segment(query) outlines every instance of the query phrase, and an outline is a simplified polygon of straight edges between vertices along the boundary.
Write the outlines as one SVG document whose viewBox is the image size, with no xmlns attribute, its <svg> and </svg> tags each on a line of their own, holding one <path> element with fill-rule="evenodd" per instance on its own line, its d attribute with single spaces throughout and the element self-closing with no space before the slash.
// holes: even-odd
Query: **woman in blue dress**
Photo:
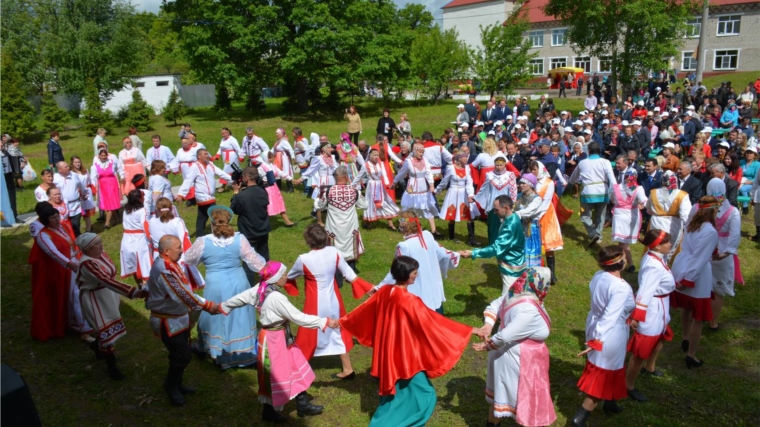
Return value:
<svg viewBox="0 0 760 427">
<path fill-rule="evenodd" d="M 232 218 L 232 210 L 223 206 L 215 206 L 208 210 L 211 218 L 212 234 L 198 238 L 185 255 L 187 263 L 191 265 L 205 264 L 206 270 L 206 285 L 203 296 L 211 301 L 221 302 L 249 289 L 250 285 L 240 262 L 245 262 L 252 271 L 259 272 L 266 262 L 250 245 L 246 238 L 235 232 L 229 224 Z M 257 332 L 255 311 L 253 306 L 245 306 L 225 316 L 213 316 L 206 312 L 201 313 L 198 323 L 198 347 L 194 350 L 206 353 L 223 369 L 252 366 L 256 363 L 257 351 Z"/>
<path fill-rule="evenodd" d="M 538 267 L 542 266 L 542 249 L 541 236 L 539 222 L 541 211 L 542 198 L 534 191 L 537 184 L 537 178 L 531 173 L 526 173 L 521 176 L 519 181 L 520 197 L 518 197 L 515 207 L 515 213 L 520 217 L 525 235 L 525 258 L 527 267 Z"/>
</svg>

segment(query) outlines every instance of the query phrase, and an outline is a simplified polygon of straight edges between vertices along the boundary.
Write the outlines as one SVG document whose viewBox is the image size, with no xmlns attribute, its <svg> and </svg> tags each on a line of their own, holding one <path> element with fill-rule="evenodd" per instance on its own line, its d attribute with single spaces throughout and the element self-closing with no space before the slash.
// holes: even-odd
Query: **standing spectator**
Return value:
<svg viewBox="0 0 760 427">
<path fill-rule="evenodd" d="M 107 133 L 104 128 L 99 128 L 96 133 L 96 135 L 93 141 L 94 152 L 94 156 L 97 157 L 99 152 L 99 145 L 104 144 L 106 149 L 108 148 L 108 144 L 105 138 Z"/>
<path fill-rule="evenodd" d="M 472 128 L 475 123 L 480 112 L 480 105 L 476 102 L 475 95 L 471 94 L 469 98 L 464 107 L 466 112 L 468 113 L 469 119 L 469 126 Z"/>
<path fill-rule="evenodd" d="M 566 76 L 563 76 L 559 83 L 558 82 L 559 90 L 558 98 L 561 98 L 564 94 L 564 97 L 567 97 L 566 93 L 566 89 L 568 81 Z"/>
<path fill-rule="evenodd" d="M 344 119 L 348 121 L 347 132 L 349 133 L 351 140 L 354 144 L 358 143 L 359 136 L 362 132 L 362 127 L 361 118 L 354 105 L 351 105 L 347 110 L 346 108 L 344 115 Z"/>
<path fill-rule="evenodd" d="M 595 110 L 598 103 L 598 101 L 595 95 L 595 91 L 591 90 L 588 95 L 585 99 L 584 101 L 584 105 L 585 109 L 589 111 L 593 111 Z"/>
<path fill-rule="evenodd" d="M 760 174 L 760 162 L 757 160 L 758 156 L 758 150 L 754 147 L 748 147 L 745 151 L 745 159 L 741 161 L 742 177 L 740 184 L 739 193 L 743 196 L 750 196 L 750 192 L 756 175 Z M 747 203 L 742 203 L 742 214 L 748 214 L 748 207 Z"/>
<path fill-rule="evenodd" d="M 579 74 L 577 79 L 576 96 L 580 96 L 583 86 L 584 82 L 583 75 L 581 74 Z"/>
<path fill-rule="evenodd" d="M 467 124 L 469 128 L 469 125 L 470 117 L 467 111 L 465 111 L 465 105 L 461 104 L 460 103 L 457 107 L 458 109 L 458 113 L 456 117 L 456 123 L 458 127 L 462 127 L 464 125 L 462 124 Z"/>
<path fill-rule="evenodd" d="M 0 142 L 0 155 L 2 162 L 3 177 L 5 185 L 10 204 L 11 211 L 13 216 L 13 222 L 21 222 L 16 219 L 17 215 L 16 198 L 16 189 L 13 177 L 13 173 L 10 156 L 8 155 L 3 142 Z"/>
<path fill-rule="evenodd" d="M 180 140 L 184 138 L 189 138 L 190 135 L 195 135 L 194 131 L 192 131 L 190 123 L 186 123 L 182 125 L 180 130 L 178 134 Z"/>
<path fill-rule="evenodd" d="M 65 160 L 62 149 L 60 145 L 60 139 L 59 132 L 55 131 L 50 133 L 50 139 L 47 146 L 48 154 L 48 164 L 50 169 L 53 170 L 55 165 L 59 162 Z"/>
<path fill-rule="evenodd" d="M 62 196 L 68 208 L 70 221 L 74 231 L 74 236 L 77 237 L 81 234 L 80 227 L 80 222 L 82 214 L 81 203 L 81 199 L 86 198 L 86 188 L 76 174 L 71 173 L 69 165 L 65 161 L 61 161 L 56 164 L 57 172 L 55 175 L 53 181 L 56 187 L 60 188 Z"/>
<path fill-rule="evenodd" d="M 398 132 L 406 138 L 411 137 L 412 133 L 412 128 L 406 113 L 402 113 L 400 116 L 400 122 L 397 126 Z"/>
<path fill-rule="evenodd" d="M 14 182 L 14 188 L 20 191 L 24 191 L 22 173 L 23 169 L 27 162 L 19 146 L 19 140 L 16 138 L 11 138 L 9 141 L 5 142 L 5 148 L 10 161 Z M 10 185 L 9 181 L 8 185 Z"/>
<path fill-rule="evenodd" d="M 383 109 L 383 116 L 378 121 L 376 130 L 377 134 L 382 134 L 388 138 L 388 142 L 393 140 L 393 133 L 396 126 L 395 122 L 390 116 L 390 112 L 388 108 Z"/>
<path fill-rule="evenodd" d="M 130 127 L 128 131 L 129 137 L 132 141 L 132 145 L 139 150 L 142 151 L 142 149 L 143 141 L 137 136 L 138 130 L 134 127 Z"/>
<path fill-rule="evenodd" d="M 119 179 L 124 180 L 124 172 L 120 167 L 117 159 L 110 157 L 106 148 L 101 148 L 91 169 L 90 176 L 92 183 L 97 188 L 99 210 L 106 212 L 104 228 L 108 230 L 111 226 L 111 219 L 114 211 L 118 211 L 121 206 L 119 190 Z"/>
</svg>

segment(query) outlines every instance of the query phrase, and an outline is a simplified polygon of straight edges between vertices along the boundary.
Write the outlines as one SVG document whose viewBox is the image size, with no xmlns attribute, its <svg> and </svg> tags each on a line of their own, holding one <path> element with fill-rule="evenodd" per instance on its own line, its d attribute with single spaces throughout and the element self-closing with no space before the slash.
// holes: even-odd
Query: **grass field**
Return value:
<svg viewBox="0 0 760 427">
<path fill-rule="evenodd" d="M 199 394 L 188 398 L 188 405 L 180 409 L 170 407 L 161 385 L 167 366 L 167 353 L 160 341 L 152 335 L 143 303 L 125 300 L 121 309 L 129 333 L 117 343 L 117 358 L 127 380 L 117 383 L 107 378 L 103 362 L 98 361 L 74 333 L 65 339 L 42 343 L 30 339 L 30 267 L 26 262 L 32 242 L 26 228 L 2 230 L 2 360 L 20 372 L 28 383 L 44 426 L 236 426 L 261 425 L 255 370 L 221 371 L 210 362 L 193 360 L 185 376 L 186 382 L 199 388 Z M 687 370 L 678 344 L 681 338 L 679 312 L 673 311 L 674 342 L 666 345 L 658 365 L 666 374 L 662 379 L 640 379 L 636 387 L 652 400 L 645 404 L 625 400 L 623 414 L 607 417 L 598 409 L 589 420 L 591 426 L 755 426 L 760 424 L 760 302 L 760 259 L 757 246 L 743 237 L 740 253 L 747 286 L 737 286 L 737 297 L 729 299 L 723 313 L 720 333 L 705 332 L 698 355 L 706 362 L 700 370 Z M 558 417 L 557 426 L 566 425 L 583 398 L 575 386 L 585 361 L 575 356 L 583 347 L 585 318 L 589 308 L 588 281 L 596 270 L 593 251 L 585 248 L 585 233 L 576 213 L 563 228 L 565 249 L 557 254 L 558 285 L 548 295 L 545 303 L 553 322 L 549 341 L 552 396 Z M 284 408 L 291 418 L 290 426 L 366 426 L 378 403 L 377 383 L 370 379 L 371 350 L 357 345 L 351 354 L 357 376 L 353 382 L 331 380 L 330 375 L 341 368 L 337 356 L 311 360 L 317 379 L 310 392 L 327 409 L 323 415 L 305 419 L 296 419 L 294 403 Z M 486 355 L 467 349 L 453 371 L 432 381 L 438 393 L 438 405 L 428 425 L 452 427 L 483 425 L 488 407 L 484 399 Z M 345 127 L 338 116 L 289 117 L 273 100 L 264 116 L 254 117 L 237 109 L 224 116 L 201 110 L 188 117 L 203 143 L 215 150 L 218 146 L 220 128 L 227 125 L 239 139 L 245 127 L 252 124 L 271 146 L 275 128 L 299 126 L 306 132 L 327 133 L 333 142 Z M 445 281 L 447 317 L 475 326 L 481 326 L 483 308 L 500 293 L 501 281 L 494 260 L 465 260 Z M 297 192 L 284 195 L 291 218 L 300 222 L 288 230 L 275 218 L 270 239 L 271 258 L 290 265 L 299 254 L 308 251 L 301 234 L 309 222 L 310 202 Z M 361 277 L 376 283 L 387 273 L 399 236 L 380 224 L 362 232 L 366 251 L 358 265 Z M 454 118 L 456 102 L 445 102 L 437 106 L 406 105 L 392 108 L 393 118 L 403 111 L 409 115 L 415 135 L 430 129 L 437 135 Z M 91 140 L 78 131 L 62 136 L 65 157 L 77 154 L 90 163 Z M 46 139 L 21 147 L 39 173 L 46 162 Z M 102 223 L 97 223 L 94 229 L 102 234 L 108 252 L 117 262 L 122 230 L 120 226 L 101 233 Z M 382 105 L 365 102 L 358 107 L 364 119 L 365 137 L 371 137 Z M 178 145 L 177 128 L 157 122 L 156 130 L 174 150 Z M 26 212 L 34 206 L 31 183 L 19 197 L 19 211 Z M 557 100 L 557 108 L 577 111 L 582 108 L 579 100 Z M 196 209 L 178 206 L 183 217 L 193 230 Z M 348 310 L 359 304 L 345 287 L 342 294 Z M 743 218 L 743 235 L 755 231 L 749 215 Z M 112 147 L 118 146 L 125 129 L 107 138 Z M 448 249 L 468 249 L 464 244 L 441 241 Z M 477 223 L 478 240 L 485 241 L 486 227 Z M 577 212 L 577 201 L 566 196 L 562 201 Z M 219 204 L 229 204 L 230 192 L 218 195 Z M 636 275 L 623 275 L 636 289 Z M 463 223 L 456 230 L 461 240 L 466 232 Z M 296 306 L 303 307 L 303 297 L 291 298 Z M 636 260 L 642 253 L 641 245 L 633 246 Z M 139 134 L 147 145 L 152 132 Z M 514 425 L 509 419 L 501 425 Z"/>
</svg>

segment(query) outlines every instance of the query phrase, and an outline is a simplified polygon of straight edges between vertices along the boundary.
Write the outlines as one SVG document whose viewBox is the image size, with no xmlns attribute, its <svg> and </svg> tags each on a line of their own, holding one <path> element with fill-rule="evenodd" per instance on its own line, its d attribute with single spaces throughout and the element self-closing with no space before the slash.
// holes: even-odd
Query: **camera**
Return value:
<svg viewBox="0 0 760 427">
<path fill-rule="evenodd" d="M 242 176 L 243 172 L 237 164 L 233 163 L 229 164 L 233 170 L 234 171 L 230 174 L 233 182 L 239 184 L 237 185 L 242 185 Z"/>
</svg>

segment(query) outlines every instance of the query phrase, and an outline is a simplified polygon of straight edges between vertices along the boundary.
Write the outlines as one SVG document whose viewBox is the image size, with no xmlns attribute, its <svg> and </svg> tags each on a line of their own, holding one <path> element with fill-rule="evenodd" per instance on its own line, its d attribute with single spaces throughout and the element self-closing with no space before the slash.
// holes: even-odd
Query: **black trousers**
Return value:
<svg viewBox="0 0 760 427">
<path fill-rule="evenodd" d="M 267 261 L 270 261 L 268 242 L 268 235 L 252 239 L 247 239 L 252 248 Z M 242 265 L 247 279 L 251 287 L 255 286 L 260 281 L 258 273 L 251 271 L 247 264 L 243 263 Z"/>
<path fill-rule="evenodd" d="M 75 237 L 78 237 L 81 233 L 80 228 L 81 230 L 81 220 L 82 216 L 83 215 L 79 214 L 78 215 L 72 216 L 69 217 L 73 230 Z"/>
<path fill-rule="evenodd" d="M 360 132 L 352 133 L 349 132 L 350 139 L 355 145 L 358 144 Z"/>
<path fill-rule="evenodd" d="M 344 281 L 344 277 L 340 271 L 336 269 L 335 278 L 339 288 L 342 288 Z M 351 261 L 347 261 L 348 266 L 353 270 L 356 271 L 356 262 L 357 261 L 353 260 Z"/>
<path fill-rule="evenodd" d="M 206 235 L 205 230 L 206 224 L 209 218 L 208 213 L 209 208 L 215 205 L 214 203 L 203 205 L 197 204 L 198 212 L 196 223 L 196 238 Z"/>
<path fill-rule="evenodd" d="M 11 209 L 16 220 L 16 221 L 20 222 L 17 217 L 18 215 L 17 211 L 16 198 L 16 185 L 13 173 L 4 173 L 4 176 L 6 184 L 8 195 L 10 201 Z"/>
<path fill-rule="evenodd" d="M 186 330 L 171 337 L 167 333 L 165 327 L 161 326 L 161 339 L 169 353 L 168 357 L 169 361 L 169 368 L 166 380 L 171 385 L 180 384 L 184 371 L 192 359 L 192 353 L 190 345 L 190 329 Z"/>
</svg>

